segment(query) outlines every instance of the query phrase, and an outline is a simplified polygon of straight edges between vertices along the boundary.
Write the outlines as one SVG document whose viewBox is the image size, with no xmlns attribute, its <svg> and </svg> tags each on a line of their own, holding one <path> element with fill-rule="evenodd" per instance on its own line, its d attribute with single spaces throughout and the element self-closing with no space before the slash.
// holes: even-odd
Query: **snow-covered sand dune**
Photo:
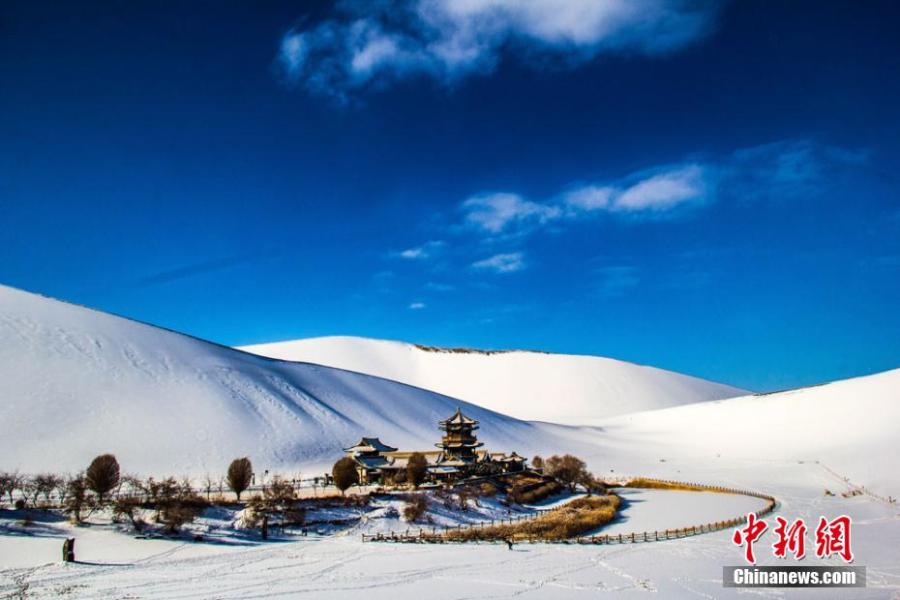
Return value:
<svg viewBox="0 0 900 600">
<path fill-rule="evenodd" d="M 456 408 L 457 400 L 391 381 L 316 365 L 270 360 L 139 323 L 0 286 L 0 429 L 5 443 L 0 469 L 75 470 L 100 451 L 115 451 L 126 469 L 147 474 L 220 472 L 230 458 L 248 453 L 260 468 L 309 468 L 333 462 L 341 445 L 365 433 L 405 447 L 428 447 L 436 438 L 435 422 Z M 657 591 L 666 598 L 743 597 L 745 591 L 721 587 L 721 567 L 742 560 L 727 531 L 668 542 L 601 547 L 526 545 L 510 553 L 503 545 L 363 545 L 355 535 L 252 547 L 138 540 L 114 532 L 75 530 L 82 564 L 55 563 L 62 534 L 0 535 L 0 593 L 52 599 L 66 593 L 84 598 L 141 597 L 291 597 L 448 598 L 520 595 L 524 597 L 614 597 L 631 591 Z M 596 428 L 529 423 L 459 402 L 484 424 L 480 436 L 497 449 L 581 454 L 595 471 L 607 475 L 635 474 L 751 488 L 770 493 L 779 500 L 778 514 L 789 518 L 852 515 L 856 563 L 868 568 L 868 587 L 842 593 L 840 597 L 883 598 L 900 594 L 900 515 L 887 496 L 900 497 L 898 423 L 900 419 L 900 374 L 900 370 L 795 391 L 701 403 L 602 419 Z M 633 493 L 633 502 L 610 531 L 691 523 L 702 517 L 722 518 L 745 508 L 683 493 Z M 760 564 L 786 564 L 760 546 Z M 809 597 L 805 590 L 783 590 L 783 597 Z M 832 564 L 809 557 L 810 564 Z"/>
<path fill-rule="evenodd" d="M 673 478 L 672 465 L 658 461 L 677 457 L 691 462 L 712 465 L 720 461 L 732 464 L 795 462 L 818 462 L 821 466 L 885 496 L 900 497 L 900 472 L 891 466 L 900 463 L 900 369 L 834 383 L 772 394 L 745 397 L 622 416 L 604 422 L 602 440 L 607 464 L 645 474 L 649 471 Z M 763 471 L 755 485 L 765 485 L 766 479 Z M 641 456 L 651 458 L 650 462 L 639 460 Z"/>
<path fill-rule="evenodd" d="M 618 415 L 744 395 L 748 391 L 660 369 L 601 357 L 521 351 L 488 352 L 473 350 L 463 351 L 422 347 L 408 343 L 353 337 L 324 337 L 242 347 L 246 351 L 274 358 L 315 363 L 383 377 L 452 396 L 517 418 L 575 425 L 592 425 L 605 418 Z"/>
<path fill-rule="evenodd" d="M 481 435 L 490 448 L 523 452 L 542 451 L 559 445 L 557 434 L 541 425 L 527 423 L 441 395 L 376 377 L 316 365 L 285 362 L 264 358 L 137 322 L 10 288 L 0 286 L 0 431 L 5 439 L 1 468 L 30 471 L 82 469 L 98 452 L 114 452 L 126 470 L 149 474 L 186 474 L 221 473 L 233 457 L 249 455 L 259 470 L 266 468 L 283 470 L 329 466 L 341 453 L 341 448 L 365 435 L 379 436 L 388 443 L 404 448 L 429 449 L 439 438 L 437 421 L 450 415 L 458 405 L 482 423 Z"/>
<path fill-rule="evenodd" d="M 426 390 L 359 373 L 317 365 L 269 359 L 130 320 L 9 288 L 0 286 L 0 395 L 4 408 L 0 415 L 5 451 L 0 468 L 26 471 L 79 469 L 98 452 L 116 452 L 126 469 L 147 474 L 220 472 L 232 457 L 250 455 L 259 469 L 306 470 L 327 466 L 339 456 L 341 447 L 367 434 L 404 448 L 430 448 L 438 438 L 437 421 L 451 414 L 457 405 L 482 422 L 480 436 L 490 448 L 528 453 L 572 452 L 583 455 L 597 471 L 677 477 L 668 461 L 681 457 L 693 464 L 715 463 L 718 458 L 734 461 L 817 461 L 852 480 L 898 497 L 900 477 L 884 461 L 900 461 L 896 423 L 900 422 L 900 370 L 800 390 L 706 402 L 603 419 L 593 428 L 526 422 Z M 512 359 L 553 361 L 571 358 L 516 352 Z M 553 394 L 541 403 L 552 408 L 564 394 Z M 764 478 L 744 483 L 765 486 Z M 474 359 L 493 360 L 502 354 Z"/>
</svg>

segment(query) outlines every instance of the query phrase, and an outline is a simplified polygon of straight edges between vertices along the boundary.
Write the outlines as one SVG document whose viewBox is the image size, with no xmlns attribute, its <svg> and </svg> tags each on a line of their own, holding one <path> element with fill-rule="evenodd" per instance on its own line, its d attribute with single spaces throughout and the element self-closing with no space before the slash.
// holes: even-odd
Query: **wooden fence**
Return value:
<svg viewBox="0 0 900 600">
<path fill-rule="evenodd" d="M 683 538 L 722 530 L 734 527 L 746 522 L 746 513 L 734 518 L 675 529 L 634 532 L 626 534 L 582 536 L 561 540 L 547 540 L 531 537 L 516 537 L 515 542 L 573 544 L 616 544 L 654 542 Z M 537 518 L 541 513 L 559 509 L 565 506 L 564 504 L 553 508 L 540 510 L 535 513 L 513 516 L 508 518 L 440 528 L 436 527 L 400 530 L 371 534 L 362 534 L 362 542 L 427 543 L 464 543 L 478 540 L 453 539 L 447 535 L 457 531 L 488 528 L 495 525 L 513 524 L 520 521 Z M 650 489 L 667 489 L 690 488 L 691 490 L 740 495 L 766 500 L 766 506 L 754 513 L 759 518 L 770 513 L 777 507 L 777 500 L 770 495 L 749 490 L 678 481 L 640 478 L 644 481 L 659 484 L 659 488 L 646 486 Z"/>
</svg>

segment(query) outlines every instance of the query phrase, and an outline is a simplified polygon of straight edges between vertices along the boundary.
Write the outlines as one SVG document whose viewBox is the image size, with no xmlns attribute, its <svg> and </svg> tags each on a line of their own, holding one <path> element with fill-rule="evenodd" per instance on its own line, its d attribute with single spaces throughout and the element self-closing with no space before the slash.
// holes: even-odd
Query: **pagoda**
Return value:
<svg viewBox="0 0 900 600">
<path fill-rule="evenodd" d="M 443 451 L 439 463 L 450 463 L 457 462 L 463 464 L 478 460 L 476 449 L 484 444 L 476 440 L 474 432 L 478 427 L 478 421 L 470 418 L 462 414 L 459 407 L 454 415 L 447 419 L 439 422 L 439 428 L 444 431 L 441 442 L 435 445 Z"/>
</svg>

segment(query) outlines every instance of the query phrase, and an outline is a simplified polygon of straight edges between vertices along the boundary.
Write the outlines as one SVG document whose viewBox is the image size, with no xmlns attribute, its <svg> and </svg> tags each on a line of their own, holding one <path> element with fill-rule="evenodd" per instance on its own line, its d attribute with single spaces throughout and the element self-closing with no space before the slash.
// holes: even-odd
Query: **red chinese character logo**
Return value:
<svg viewBox="0 0 900 600">
<path fill-rule="evenodd" d="M 735 530 L 733 536 L 733 544 L 740 546 L 745 545 L 745 560 L 751 564 L 755 564 L 755 558 L 753 550 L 753 544 L 762 534 L 766 530 L 768 526 L 764 520 L 758 520 L 756 514 L 750 512 L 747 516 L 748 523 L 746 528 Z"/>
<path fill-rule="evenodd" d="M 802 518 L 796 520 L 788 528 L 788 521 L 780 516 L 775 518 L 779 525 L 773 531 L 779 539 L 773 544 L 774 556 L 781 558 L 786 558 L 787 551 L 793 554 L 795 559 L 800 560 L 805 556 L 805 539 L 807 528 Z"/>
<path fill-rule="evenodd" d="M 853 556 L 851 548 L 851 517 L 842 515 L 829 522 L 825 517 L 821 517 L 816 532 L 816 555 L 820 558 L 826 558 L 836 553 L 846 562 L 852 562 Z"/>
</svg>

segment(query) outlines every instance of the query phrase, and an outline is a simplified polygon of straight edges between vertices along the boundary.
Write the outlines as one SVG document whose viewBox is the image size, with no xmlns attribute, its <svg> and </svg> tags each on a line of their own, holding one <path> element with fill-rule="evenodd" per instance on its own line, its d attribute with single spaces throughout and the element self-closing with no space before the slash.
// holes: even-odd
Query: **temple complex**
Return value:
<svg viewBox="0 0 900 600">
<path fill-rule="evenodd" d="M 488 476 L 524 470 L 527 461 L 515 452 L 508 455 L 504 453 L 493 453 L 480 449 L 484 444 L 478 440 L 475 433 L 480 422 L 465 415 L 458 409 L 452 416 L 437 423 L 443 434 L 440 442 L 435 444 L 438 450 L 417 452 L 425 456 L 428 466 L 428 479 L 433 482 L 452 482 L 475 476 Z M 374 437 L 362 437 L 360 441 L 344 450 L 357 466 L 360 484 L 390 484 L 403 479 L 408 459 L 415 451 L 399 451 Z"/>
</svg>

